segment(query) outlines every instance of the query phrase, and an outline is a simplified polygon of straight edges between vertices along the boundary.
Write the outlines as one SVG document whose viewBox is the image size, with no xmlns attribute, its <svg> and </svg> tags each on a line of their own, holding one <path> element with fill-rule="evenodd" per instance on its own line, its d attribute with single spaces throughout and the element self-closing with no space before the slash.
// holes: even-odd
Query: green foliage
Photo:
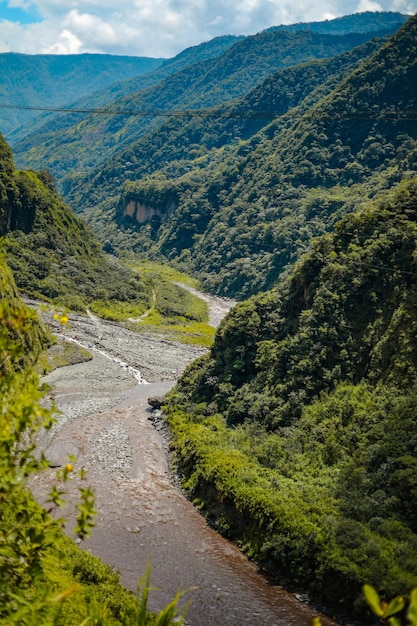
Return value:
<svg viewBox="0 0 417 626">
<path fill-rule="evenodd" d="M 363 587 L 363 594 L 366 602 L 374 614 L 380 618 L 382 624 L 388 624 L 391 626 L 402 626 L 403 622 L 399 617 L 393 617 L 393 615 L 404 614 L 404 610 L 406 603 L 403 597 L 398 596 L 389 602 L 381 601 L 379 594 L 372 586 L 365 584 Z M 417 589 L 413 589 L 410 594 L 406 615 L 407 624 L 413 626 L 417 626 Z M 316 617 L 313 621 L 313 626 L 321 626 L 321 619 Z"/>
<path fill-rule="evenodd" d="M 189 366 L 169 399 L 168 412 L 174 435 L 174 447 L 186 487 L 218 529 L 241 544 L 244 550 L 288 585 L 307 590 L 311 597 L 341 613 L 367 620 L 360 589 L 365 580 L 386 598 L 407 594 L 417 582 L 416 490 L 417 436 L 415 413 L 417 387 L 416 368 L 417 361 L 415 291 L 417 236 L 416 225 L 417 181 L 408 181 L 379 201 L 363 206 L 362 211 L 346 216 L 335 228 L 334 233 L 315 240 L 311 251 L 296 265 L 291 275 L 276 289 L 238 304 L 219 326 L 210 354 Z"/>
<path fill-rule="evenodd" d="M 106 256 L 85 224 L 66 207 L 47 179 L 32 172 L 18 172 L 10 175 L 16 188 L 11 200 L 8 224 L 4 231 L 3 246 L 19 287 L 23 291 L 32 296 L 48 299 L 78 310 L 85 308 L 87 304 L 101 296 L 116 301 L 141 303 L 144 310 L 147 302 L 146 290 L 138 275 L 130 271 L 121 263 Z"/>
<path fill-rule="evenodd" d="M 56 191 L 50 176 L 46 173 L 14 172 L 10 151 L 4 142 L 5 176 L 10 192 L 7 202 L 2 244 L 20 290 L 31 296 L 53 302 L 70 309 L 83 311 L 87 308 L 104 318 L 129 323 L 136 331 L 145 326 L 152 326 L 173 339 L 210 346 L 215 332 L 208 324 L 208 311 L 206 303 L 178 285 L 177 281 L 190 282 L 188 275 L 170 270 L 166 266 L 148 263 L 145 267 L 138 263 L 132 268 L 119 260 L 104 253 L 86 225 L 65 206 Z M 74 358 L 68 354 L 60 356 L 64 359 Z"/>
<path fill-rule="evenodd" d="M 161 254 L 187 271 L 195 273 L 208 290 L 242 298 L 273 286 L 281 275 L 310 247 L 312 238 L 333 229 L 336 222 L 367 199 L 383 194 L 401 179 L 414 176 L 416 169 L 416 138 L 412 115 L 416 94 L 414 51 L 416 21 L 413 17 L 387 45 L 380 40 L 328 60 L 290 68 L 271 75 L 243 98 L 212 110 L 213 120 L 169 120 L 121 152 L 96 174 L 86 177 L 87 192 L 81 200 L 75 188 L 68 196 L 84 213 L 97 232 L 117 250 L 145 251 L 152 255 Z M 120 233 L 114 224 L 103 227 L 118 200 L 110 198 L 123 180 L 138 180 L 138 194 L 147 183 L 143 178 L 151 172 L 157 181 L 167 176 L 179 199 L 162 222 L 137 225 L 135 234 L 133 221 Z M 247 110 L 259 113 L 260 119 L 239 119 Z M 277 109 L 283 114 L 271 123 L 267 113 Z M 128 182 L 119 209 L 126 209 L 125 195 L 132 187 Z M 99 196 L 105 189 L 106 201 Z"/>
<path fill-rule="evenodd" d="M 15 618 L 17 623 L 26 624 L 26 614 L 29 610 L 33 587 L 43 580 L 42 557 L 51 545 L 50 527 L 55 524 L 49 517 L 30 497 L 26 485 L 27 479 L 47 466 L 45 457 L 35 453 L 35 435 L 40 428 L 49 428 L 52 423 L 51 415 L 40 403 L 41 397 L 36 376 L 33 372 L 33 366 L 46 343 L 46 336 L 34 313 L 29 311 L 16 296 L 12 278 L 2 261 L 2 289 L 0 301 L 0 393 L 2 400 L 0 419 L 0 569 L 0 618 L 5 619 Z M 81 496 L 81 509 L 78 521 L 79 533 L 82 537 L 88 533 L 92 514 L 91 497 Z M 67 480 L 71 471 L 68 465 L 62 472 L 62 479 Z M 57 490 L 50 497 L 57 503 Z M 40 607 L 35 604 L 33 611 Z"/>
<path fill-rule="evenodd" d="M 0 414 L 0 623 L 10 626 L 56 626 L 89 623 L 104 626 L 143 624 L 166 625 L 183 622 L 184 611 L 178 608 L 180 593 L 156 616 L 147 612 L 147 596 L 149 589 L 149 570 L 141 582 L 137 599 L 120 585 L 118 574 L 95 557 L 79 548 L 61 529 L 64 520 L 54 521 L 46 511 L 33 500 L 28 488 L 28 479 L 36 475 L 48 466 L 47 459 L 35 449 L 35 434 L 42 428 L 49 428 L 52 423 L 51 413 L 42 406 L 38 379 L 33 370 L 42 349 L 48 344 L 48 338 L 34 312 L 24 306 L 18 297 L 10 271 L 0 258 L 0 393 L 2 400 Z M 57 483 L 51 490 L 48 501 L 52 508 L 61 507 L 64 501 L 66 483 L 76 475 L 80 479 L 77 523 L 74 531 L 79 539 L 86 538 L 94 524 L 94 494 L 83 482 L 85 475 L 83 469 L 76 473 L 72 460 L 57 472 Z"/>
<path fill-rule="evenodd" d="M 93 357 L 92 353 L 86 349 L 74 343 L 59 339 L 56 344 L 49 348 L 47 358 L 39 360 L 38 364 L 40 367 L 41 373 L 45 374 L 54 369 L 91 360 Z"/>
<path fill-rule="evenodd" d="M 165 66 L 153 74 L 161 79 L 155 83 L 151 80 L 128 85 L 128 91 L 117 89 L 114 97 L 119 110 L 165 111 L 195 108 L 205 109 L 238 97 L 246 93 L 269 74 L 280 69 L 309 61 L 313 58 L 326 58 L 346 51 L 371 39 L 373 35 L 369 32 L 362 34 L 354 32 L 338 35 L 319 34 L 311 31 L 302 31 L 295 33 L 267 31 L 249 37 L 223 38 L 195 48 L 180 54 L 165 70 Z M 39 132 L 13 146 L 21 159 L 19 164 L 36 169 L 44 167 L 46 162 L 53 174 L 61 179 L 63 174 L 71 170 L 78 171 L 93 167 L 130 145 L 160 122 L 150 116 L 104 117 L 101 115 L 91 115 L 80 120 L 80 116 L 70 118 L 71 125 L 64 129 L 58 120 L 56 133 L 51 132 L 51 122 Z M 78 175 L 67 181 L 76 193 Z M 389 19 L 386 27 L 391 34 L 396 29 Z M 103 102 L 109 107 L 110 96 L 105 93 Z"/>
</svg>

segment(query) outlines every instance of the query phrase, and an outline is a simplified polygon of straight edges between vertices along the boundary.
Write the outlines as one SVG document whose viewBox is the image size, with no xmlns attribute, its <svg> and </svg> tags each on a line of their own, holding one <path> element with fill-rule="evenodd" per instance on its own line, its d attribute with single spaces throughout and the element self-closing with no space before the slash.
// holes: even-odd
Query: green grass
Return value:
<svg viewBox="0 0 417 626">
<path fill-rule="evenodd" d="M 154 275 L 160 279 L 164 279 L 167 281 L 172 283 L 177 282 L 182 283 L 195 288 L 199 288 L 199 282 L 194 278 L 183 272 L 181 272 L 170 266 L 165 264 L 156 263 L 145 260 L 135 260 L 127 263 L 131 268 L 139 272 L 139 273 L 144 279 L 147 275 L 152 277 Z"/>
<path fill-rule="evenodd" d="M 90 309 L 101 318 L 127 323 L 129 329 L 138 332 L 146 331 L 161 335 L 167 339 L 183 343 L 210 347 L 214 341 L 215 329 L 207 323 L 209 317 L 207 303 L 180 286 L 179 283 L 196 288 L 199 286 L 197 281 L 191 277 L 169 266 L 145 261 L 136 261 L 129 264 L 139 275 L 151 294 L 151 303 L 148 309 L 144 308 L 142 302 L 140 304 L 97 300 L 90 304 Z"/>
<path fill-rule="evenodd" d="M 146 331 L 161 335 L 167 339 L 181 343 L 196 345 L 200 345 L 204 347 L 210 347 L 214 341 L 215 329 L 207 323 L 194 321 L 179 317 L 178 318 L 172 317 L 168 318 L 163 316 L 155 310 L 153 310 L 139 322 L 129 322 L 129 329 L 138 332 Z"/>
</svg>

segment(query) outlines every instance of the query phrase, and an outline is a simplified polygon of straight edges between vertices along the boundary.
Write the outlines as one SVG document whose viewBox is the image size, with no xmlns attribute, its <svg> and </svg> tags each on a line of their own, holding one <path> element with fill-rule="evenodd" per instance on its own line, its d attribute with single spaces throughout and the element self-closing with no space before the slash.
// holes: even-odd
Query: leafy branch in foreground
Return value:
<svg viewBox="0 0 417 626">
<path fill-rule="evenodd" d="M 379 617 L 382 624 L 392 626 L 402 626 L 406 624 L 413 626 L 417 626 L 417 588 L 413 589 L 410 594 L 408 606 L 405 612 L 406 602 L 403 596 L 397 596 L 389 602 L 382 601 L 377 591 L 372 586 L 364 584 L 363 589 L 363 594 L 366 601 L 375 616 Z M 321 619 L 317 617 L 312 621 L 312 626 L 321 626 Z M 406 622 L 401 618 L 406 617 Z M 402 617 L 397 617 L 400 613 Z"/>
<path fill-rule="evenodd" d="M 82 550 L 61 531 L 65 519 L 55 520 L 32 497 L 28 488 L 28 480 L 35 477 L 49 465 L 45 456 L 37 452 L 35 444 L 36 434 L 43 428 L 50 428 L 53 422 L 52 413 L 41 404 L 42 397 L 38 376 L 33 372 L 37 359 L 48 342 L 46 331 L 42 328 L 35 313 L 24 306 L 18 297 L 9 270 L 0 257 L 0 541 L 0 623 L 9 626 L 61 626 L 72 625 L 105 626 L 153 624 L 164 626 L 173 623 L 182 623 L 182 614 L 177 607 L 181 592 L 156 616 L 148 613 L 146 606 L 149 583 L 149 573 L 143 578 L 138 599 L 120 585 L 119 576 L 108 566 L 92 555 Z M 80 498 L 75 532 L 81 540 L 89 533 L 93 524 L 94 508 L 94 493 L 82 484 L 79 488 Z M 70 458 L 68 463 L 57 472 L 57 483 L 49 492 L 49 502 L 53 509 L 64 505 L 65 483 L 74 478 L 85 479 L 85 470 L 74 471 L 74 459 Z"/>
</svg>

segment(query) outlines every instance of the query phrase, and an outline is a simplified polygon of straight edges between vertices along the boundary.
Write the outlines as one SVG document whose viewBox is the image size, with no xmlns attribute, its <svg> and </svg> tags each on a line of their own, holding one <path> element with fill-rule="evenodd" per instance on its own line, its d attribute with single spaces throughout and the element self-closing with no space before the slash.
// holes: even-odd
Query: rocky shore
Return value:
<svg viewBox="0 0 417 626">
<path fill-rule="evenodd" d="M 240 552 L 238 548 L 215 533 L 181 491 L 168 463 L 166 429 L 160 414 L 148 404 L 148 398 L 165 394 L 188 364 L 203 353 L 204 349 L 168 341 L 163 338 L 131 332 L 120 325 L 104 322 L 91 315 L 72 315 L 65 329 L 46 313 L 41 313 L 56 333 L 87 348 L 93 356 L 91 360 L 56 369 L 43 379 L 51 388 L 50 396 L 59 411 L 55 425 L 41 436 L 38 444 L 46 453 L 51 468 L 34 480 L 31 486 L 37 498 L 43 502 L 52 485 L 56 483 L 56 468 L 68 461 L 68 454 L 76 457 L 76 466 L 87 469 L 88 482 L 96 494 L 96 527 L 83 546 L 120 571 L 122 583 L 134 591 L 148 564 L 152 564 L 151 584 L 159 589 L 151 594 L 150 610 L 158 610 L 171 600 L 179 588 L 189 590 L 184 601 L 191 601 L 186 621 L 190 626 L 236 624 L 243 626 L 309 626 L 315 612 L 282 589 L 270 584 Z M 77 485 L 75 480 L 69 488 L 66 515 L 69 533 L 76 515 Z M 324 619 L 324 626 L 333 623 Z"/>
</svg>

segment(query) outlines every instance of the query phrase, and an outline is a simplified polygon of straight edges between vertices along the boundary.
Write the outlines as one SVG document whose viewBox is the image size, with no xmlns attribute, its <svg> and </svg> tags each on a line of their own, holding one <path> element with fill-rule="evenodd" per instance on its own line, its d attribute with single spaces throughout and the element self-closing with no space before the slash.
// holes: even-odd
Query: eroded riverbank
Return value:
<svg viewBox="0 0 417 626">
<path fill-rule="evenodd" d="M 189 626 L 257 625 L 308 626 L 316 612 L 259 574 L 255 565 L 247 560 L 236 547 L 215 533 L 184 495 L 172 478 L 166 455 L 166 439 L 154 425 L 147 397 L 167 391 L 173 385 L 178 374 L 204 350 L 132 333 L 119 326 L 80 316 L 74 316 L 65 332 L 87 345 L 94 345 L 137 369 L 150 384 L 138 385 L 128 368 L 96 351 L 92 361 L 56 370 L 45 379 L 52 387 L 56 403 L 61 413 L 52 431 L 44 435 L 43 445 L 55 465 L 65 462 L 68 453 L 77 455 L 77 464 L 87 468 L 88 479 L 96 494 L 97 526 L 84 546 L 120 571 L 123 584 L 134 591 L 148 563 L 152 563 L 152 585 L 159 589 L 151 594 L 150 608 L 158 609 L 168 602 L 179 588 L 191 589 L 184 598 L 192 602 L 187 617 Z M 52 468 L 34 482 L 33 489 L 41 500 L 49 489 L 55 475 Z M 75 486 L 67 513 L 71 519 Z M 324 625 L 332 624 L 331 620 L 323 620 Z"/>
</svg>

